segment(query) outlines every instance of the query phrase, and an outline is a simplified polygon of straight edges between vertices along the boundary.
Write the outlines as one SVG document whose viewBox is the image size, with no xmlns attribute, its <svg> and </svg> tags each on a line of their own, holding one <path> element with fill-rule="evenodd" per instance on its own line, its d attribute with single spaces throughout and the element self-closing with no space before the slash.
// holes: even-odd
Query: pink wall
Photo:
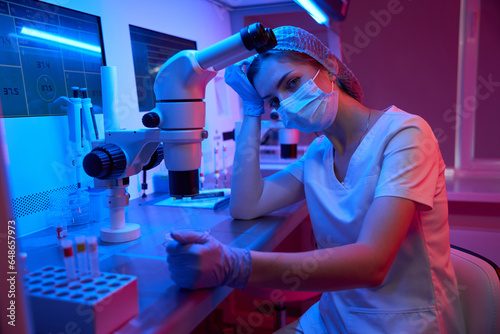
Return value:
<svg viewBox="0 0 500 334">
<path fill-rule="evenodd" d="M 443 156 L 447 166 L 453 167 L 455 134 L 454 125 L 458 52 L 459 0 L 429 1 L 391 0 L 356 0 L 350 2 L 346 20 L 340 25 L 343 54 L 343 60 L 358 78 L 365 93 L 365 104 L 370 107 L 382 109 L 393 104 L 411 113 L 421 115 L 433 128 L 440 143 Z"/>
<path fill-rule="evenodd" d="M 459 16 L 460 1 L 454 0 L 431 1 L 391 0 L 353 0 L 350 4 L 346 20 L 334 28 L 339 31 L 342 43 L 343 60 L 359 79 L 365 94 L 365 105 L 381 109 L 393 104 L 409 112 L 422 116 L 432 127 L 440 144 L 443 157 L 448 167 L 453 167 L 455 146 L 455 110 L 457 82 Z M 490 203 L 450 202 L 450 243 L 479 253 L 500 265 L 500 204 Z M 321 39 L 325 27 L 319 26 L 303 12 L 245 16 L 245 23 L 263 22 L 265 26 L 296 25 L 315 33 Z M 500 112 L 496 112 L 496 119 L 492 122 L 493 126 L 500 124 Z M 486 2 L 494 2 L 499 0 L 482 0 Z M 484 31 L 492 29 L 480 27 Z M 483 63 L 482 68 L 488 69 Z"/>
<path fill-rule="evenodd" d="M 440 144 L 443 157 L 448 167 L 454 167 L 455 133 L 454 121 L 457 80 L 459 16 L 460 1 L 454 0 L 431 1 L 389 0 L 355 0 L 350 3 L 346 20 L 340 24 L 343 55 L 343 60 L 359 79 L 365 94 L 365 104 L 370 107 L 381 108 L 393 104 L 409 112 L 422 116 L 432 127 Z M 500 203 L 449 202 L 450 238 L 451 243 L 483 255 L 500 265 Z M 479 118 L 487 118 L 476 131 L 483 144 L 481 150 L 476 147 L 478 153 L 485 155 L 493 149 L 484 138 L 484 132 L 500 134 L 497 130 L 500 123 L 500 111 L 496 110 L 495 115 L 482 113 Z M 497 66 L 499 43 L 484 44 L 480 47 L 492 49 L 493 56 L 485 56 L 479 65 L 480 73 L 496 75 L 494 82 L 500 82 L 500 67 Z M 498 36 L 499 20 L 481 25 L 483 37 Z M 488 5 L 484 8 L 499 8 L 498 0 L 482 0 Z M 499 100 L 491 97 L 482 107 L 498 106 Z"/>
</svg>

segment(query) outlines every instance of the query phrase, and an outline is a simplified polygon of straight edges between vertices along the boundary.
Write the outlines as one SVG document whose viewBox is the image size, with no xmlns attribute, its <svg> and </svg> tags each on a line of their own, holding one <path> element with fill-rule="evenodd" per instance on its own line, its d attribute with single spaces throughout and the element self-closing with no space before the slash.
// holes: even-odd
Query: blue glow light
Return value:
<svg viewBox="0 0 500 334">
<path fill-rule="evenodd" d="M 101 53 L 101 47 L 77 41 L 67 38 L 59 36 L 49 33 L 25 27 L 21 28 L 21 34 L 22 34 L 54 42 L 66 45 L 71 46 L 90 51 L 94 52 Z"/>
<path fill-rule="evenodd" d="M 329 18 L 328 17 L 316 4 L 313 0 L 293 0 L 297 3 L 308 12 L 311 17 L 319 24 L 321 24 L 325 25 L 329 22 Z"/>
</svg>

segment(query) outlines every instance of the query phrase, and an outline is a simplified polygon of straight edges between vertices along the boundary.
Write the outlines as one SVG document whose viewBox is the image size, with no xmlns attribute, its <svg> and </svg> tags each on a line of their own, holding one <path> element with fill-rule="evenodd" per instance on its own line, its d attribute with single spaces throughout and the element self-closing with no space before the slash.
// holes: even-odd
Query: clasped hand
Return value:
<svg viewBox="0 0 500 334">
<path fill-rule="evenodd" d="M 189 231 L 172 232 L 173 241 L 168 242 L 166 249 L 168 254 L 167 261 L 171 276 L 175 283 L 184 288 L 189 289 L 208 288 L 223 285 L 241 289 L 245 287 L 251 272 L 251 258 L 249 250 L 229 247 L 221 243 L 210 235 Z"/>
</svg>

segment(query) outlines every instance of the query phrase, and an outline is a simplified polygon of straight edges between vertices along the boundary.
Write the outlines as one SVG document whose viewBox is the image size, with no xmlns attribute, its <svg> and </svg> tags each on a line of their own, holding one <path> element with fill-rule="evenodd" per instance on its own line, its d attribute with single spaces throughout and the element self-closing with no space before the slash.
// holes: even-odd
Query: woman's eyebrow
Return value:
<svg viewBox="0 0 500 334">
<path fill-rule="evenodd" d="M 278 82 L 276 86 L 276 89 L 280 89 L 279 88 L 284 80 L 285 80 L 288 75 L 294 71 L 292 70 L 288 72 L 283 75 Z M 264 100 L 270 97 L 272 95 L 267 95 L 261 98 L 263 99 Z"/>
</svg>

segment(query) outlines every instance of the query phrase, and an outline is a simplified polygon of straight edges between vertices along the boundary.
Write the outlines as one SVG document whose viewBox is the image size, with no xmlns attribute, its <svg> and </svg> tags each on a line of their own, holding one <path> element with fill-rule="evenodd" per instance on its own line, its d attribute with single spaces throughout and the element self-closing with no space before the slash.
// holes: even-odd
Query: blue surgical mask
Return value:
<svg viewBox="0 0 500 334">
<path fill-rule="evenodd" d="M 319 72 L 319 69 L 315 76 L 304 84 L 291 96 L 280 102 L 280 107 L 276 110 L 286 128 L 293 128 L 306 133 L 321 131 L 331 126 L 336 117 L 338 110 L 338 91 L 333 91 L 333 81 L 332 84 L 332 91 L 328 93 L 323 92 L 314 81 Z"/>
</svg>

